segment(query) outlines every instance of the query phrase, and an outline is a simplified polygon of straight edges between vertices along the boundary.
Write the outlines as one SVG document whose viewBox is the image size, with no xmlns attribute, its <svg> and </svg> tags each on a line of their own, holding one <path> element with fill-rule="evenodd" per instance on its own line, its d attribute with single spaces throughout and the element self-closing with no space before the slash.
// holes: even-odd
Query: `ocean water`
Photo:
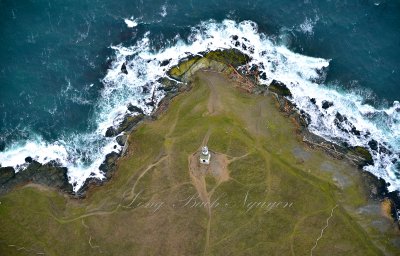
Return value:
<svg viewBox="0 0 400 256">
<path fill-rule="evenodd" d="M 343 144 L 365 146 L 370 148 L 375 164 L 364 168 L 389 182 L 391 190 L 400 189 L 400 126 L 400 92 L 398 83 L 400 76 L 398 61 L 400 57 L 400 1 L 310 1 L 124 1 L 38 1 L 31 0 L 11 1 L 0 0 L 0 162 L 2 166 L 13 166 L 20 172 L 26 167 L 25 159 L 28 155 L 42 163 L 55 160 L 68 167 L 69 180 L 77 191 L 88 177 L 105 178 L 98 168 L 108 152 L 121 150 L 114 139 L 103 136 L 109 126 L 118 125 L 126 114 L 132 114 L 126 109 L 129 103 L 140 106 L 147 115 L 154 109 L 149 103 L 154 95 L 158 101 L 164 96 L 157 80 L 165 75 L 166 70 L 188 55 L 221 48 L 237 48 L 253 57 L 252 63 L 261 66 L 266 75 L 265 84 L 275 79 L 286 83 L 293 93 L 293 102 L 311 116 L 310 130 L 332 141 Z M 332 101 L 334 105 L 327 109 L 321 107 L 324 100 Z M 127 63 L 128 76 L 119 71 L 123 63 Z M 377 141 L 378 147 L 371 147 L 371 141 Z M 163 60 L 169 60 L 169 65 L 161 66 Z M 338 123 L 338 112 L 342 121 Z M 317 104 L 311 104 L 311 97 Z"/>
</svg>

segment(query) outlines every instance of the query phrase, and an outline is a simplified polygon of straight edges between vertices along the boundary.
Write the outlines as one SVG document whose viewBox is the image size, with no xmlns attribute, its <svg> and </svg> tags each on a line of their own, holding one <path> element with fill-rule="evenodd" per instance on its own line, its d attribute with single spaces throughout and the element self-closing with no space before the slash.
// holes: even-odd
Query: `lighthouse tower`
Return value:
<svg viewBox="0 0 400 256">
<path fill-rule="evenodd" d="M 210 162 L 211 155 L 209 151 L 207 146 L 203 146 L 200 155 L 200 163 L 203 164 L 207 164 L 207 166 Z"/>
</svg>

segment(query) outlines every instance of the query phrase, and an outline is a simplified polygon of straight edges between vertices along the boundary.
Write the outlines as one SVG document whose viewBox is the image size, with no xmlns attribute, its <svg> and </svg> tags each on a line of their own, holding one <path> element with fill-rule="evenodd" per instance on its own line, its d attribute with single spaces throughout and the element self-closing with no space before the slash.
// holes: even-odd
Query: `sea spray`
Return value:
<svg viewBox="0 0 400 256">
<path fill-rule="evenodd" d="M 164 95 L 158 78 L 166 76 L 166 72 L 184 58 L 211 50 L 235 48 L 252 57 L 251 65 L 257 65 L 262 74 L 260 82 L 267 85 L 273 80 L 281 81 L 287 85 L 292 94 L 291 100 L 297 107 L 310 115 L 309 130 L 331 141 L 352 146 L 368 147 L 375 163 L 364 168 L 390 183 L 389 190 L 400 189 L 400 181 L 396 165 L 399 158 L 399 132 L 400 106 L 396 101 L 390 109 L 377 109 L 365 103 L 361 96 L 348 92 L 340 92 L 323 84 L 325 73 L 329 65 L 329 60 L 305 56 L 291 51 L 285 47 L 277 44 L 265 34 L 258 31 L 258 25 L 251 21 L 236 22 L 229 20 L 218 22 L 210 20 L 193 27 L 188 38 L 184 40 L 178 34 L 173 43 L 167 41 L 164 48 L 157 50 L 152 49 L 149 32 L 144 34 L 143 38 L 134 45 L 128 47 L 117 45 L 111 47 L 115 52 L 115 57 L 103 81 L 104 88 L 96 106 L 94 118 L 98 127 L 90 133 L 74 135 L 52 143 L 44 143 L 40 140 L 17 145 L 12 145 L 0 154 L 0 163 L 4 166 L 23 166 L 23 159 L 28 156 L 43 162 L 55 159 L 68 168 L 69 179 L 76 192 L 88 177 L 104 178 L 104 174 L 98 169 L 105 156 L 112 151 L 119 152 L 122 148 L 116 144 L 115 137 L 107 138 L 104 135 L 108 127 L 118 125 L 129 112 L 127 106 L 131 104 L 142 109 L 145 114 L 150 114 Z M 346 121 L 342 125 L 337 125 L 338 113 Z M 372 140 L 378 143 L 377 149 L 372 149 L 369 144 Z M 324 100 L 332 103 L 327 109 L 323 105 Z M 125 64 L 126 72 L 121 72 L 121 67 Z"/>
</svg>

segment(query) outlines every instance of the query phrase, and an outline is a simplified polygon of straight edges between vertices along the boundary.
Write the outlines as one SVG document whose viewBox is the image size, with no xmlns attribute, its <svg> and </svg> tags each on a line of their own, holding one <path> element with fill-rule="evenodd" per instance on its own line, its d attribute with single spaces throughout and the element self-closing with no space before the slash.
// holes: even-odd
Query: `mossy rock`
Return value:
<svg viewBox="0 0 400 256">
<path fill-rule="evenodd" d="M 220 50 L 212 51 L 208 52 L 205 56 L 205 58 L 219 62 L 220 62 L 231 65 L 235 67 L 236 67 L 247 64 L 251 59 L 250 57 L 236 49 L 229 49 L 227 50 Z"/>
<path fill-rule="evenodd" d="M 269 90 L 278 94 L 279 95 L 283 96 L 292 97 L 292 95 L 290 91 L 285 84 L 276 80 L 273 80 L 270 84 L 269 86 Z"/>
<path fill-rule="evenodd" d="M 178 65 L 173 67 L 168 71 L 168 75 L 173 78 L 176 79 L 180 80 L 180 79 L 189 69 L 189 68 L 201 58 L 200 56 L 194 56 L 190 58 L 182 60 Z"/>
<path fill-rule="evenodd" d="M 243 53 L 235 49 L 231 49 L 227 50 L 220 50 L 212 51 L 204 53 L 204 57 L 197 56 L 193 56 L 187 59 L 182 60 L 178 65 L 173 67 L 167 72 L 169 76 L 177 80 L 187 80 L 197 71 L 201 69 L 209 68 L 214 70 L 223 72 L 226 71 L 230 72 L 231 71 L 229 67 L 231 64 L 234 68 L 243 65 L 244 65 L 250 61 L 250 57 Z"/>
<path fill-rule="evenodd" d="M 350 152 L 356 155 L 357 156 L 361 157 L 363 160 L 360 165 L 364 166 L 367 165 L 372 165 L 374 164 L 372 156 L 368 149 L 364 148 L 366 147 L 357 146 L 350 149 Z"/>
</svg>

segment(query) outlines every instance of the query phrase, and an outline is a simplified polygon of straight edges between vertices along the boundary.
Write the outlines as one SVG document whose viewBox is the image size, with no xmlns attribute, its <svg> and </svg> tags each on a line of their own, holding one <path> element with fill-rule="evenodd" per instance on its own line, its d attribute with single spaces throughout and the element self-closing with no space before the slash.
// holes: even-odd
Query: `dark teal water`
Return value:
<svg viewBox="0 0 400 256">
<path fill-rule="evenodd" d="M 259 30 L 295 52 L 331 60 L 326 82 L 347 90 L 356 91 L 364 97 L 365 101 L 377 107 L 390 107 L 393 101 L 400 99 L 399 81 L 400 39 L 400 1 L 391 0 L 360 1 L 287 1 L 278 0 L 270 1 L 180 1 L 174 0 L 164 1 L 110 1 L 98 0 L 60 1 L 22 0 L 16 1 L 0 0 L 0 150 L 7 151 L 13 144 L 39 137 L 48 143 L 66 138 L 72 134 L 88 133 L 96 127 L 96 121 L 93 117 L 104 86 L 101 80 L 106 74 L 114 54 L 109 46 L 121 44 L 125 46 L 133 45 L 149 30 L 152 48 L 156 50 L 163 47 L 178 34 L 183 38 L 189 35 L 192 27 L 205 20 L 214 19 L 218 21 L 229 18 L 236 21 L 251 20 L 258 24 Z M 139 19 L 139 25 L 133 29 L 126 26 L 124 19 L 132 16 Z"/>
</svg>

